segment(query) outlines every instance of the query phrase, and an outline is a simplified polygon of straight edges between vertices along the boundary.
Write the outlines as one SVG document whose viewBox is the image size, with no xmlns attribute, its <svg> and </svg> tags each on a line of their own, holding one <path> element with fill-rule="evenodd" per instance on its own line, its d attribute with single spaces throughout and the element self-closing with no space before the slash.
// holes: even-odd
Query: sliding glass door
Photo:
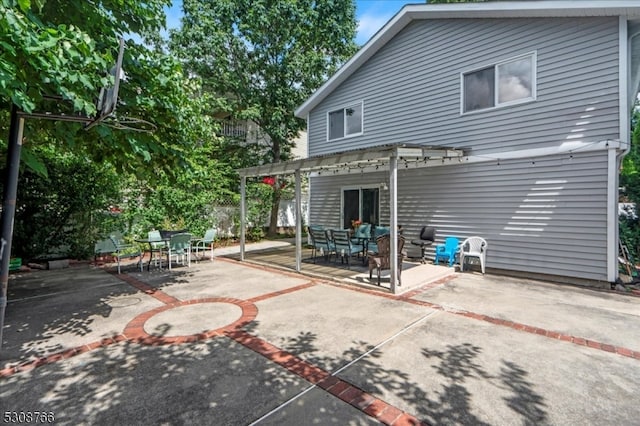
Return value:
<svg viewBox="0 0 640 426">
<path fill-rule="evenodd" d="M 379 189 L 377 186 L 369 188 L 344 188 L 342 191 L 342 214 L 343 222 L 342 224 L 343 228 L 350 228 L 353 220 L 360 220 L 364 223 L 369 223 L 377 225 L 379 220 Z"/>
</svg>

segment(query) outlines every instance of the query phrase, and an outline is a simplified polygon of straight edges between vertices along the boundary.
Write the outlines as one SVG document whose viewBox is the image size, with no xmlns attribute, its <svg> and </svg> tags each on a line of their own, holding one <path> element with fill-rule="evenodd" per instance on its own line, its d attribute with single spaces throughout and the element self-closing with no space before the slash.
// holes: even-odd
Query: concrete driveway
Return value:
<svg viewBox="0 0 640 426">
<path fill-rule="evenodd" d="M 640 297 L 519 279 L 468 273 L 451 275 L 398 296 L 220 258 L 166 271 L 157 269 L 141 272 L 129 267 L 121 276 L 83 264 L 68 269 L 12 274 L 0 361 L 0 410 L 6 423 L 32 423 L 36 416 L 62 424 L 134 424 L 289 425 L 438 424 L 483 425 L 545 424 L 562 425 L 591 424 L 637 425 L 640 420 Z"/>
</svg>

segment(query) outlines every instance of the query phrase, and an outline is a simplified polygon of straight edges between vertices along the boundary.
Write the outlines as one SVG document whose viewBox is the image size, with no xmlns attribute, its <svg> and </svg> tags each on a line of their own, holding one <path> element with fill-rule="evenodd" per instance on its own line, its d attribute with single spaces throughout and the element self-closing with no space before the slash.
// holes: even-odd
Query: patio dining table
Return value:
<svg viewBox="0 0 640 426">
<path fill-rule="evenodd" d="M 153 244 L 158 243 L 164 243 L 165 247 L 169 247 L 168 246 L 170 240 L 170 236 L 165 236 L 167 237 L 163 237 L 160 239 L 152 239 L 146 238 L 138 239 L 134 240 L 138 243 L 144 244 L 148 244 L 149 246 L 150 257 L 149 260 L 147 267 L 147 271 L 150 271 L 150 266 L 152 262 L 153 258 Z"/>
</svg>

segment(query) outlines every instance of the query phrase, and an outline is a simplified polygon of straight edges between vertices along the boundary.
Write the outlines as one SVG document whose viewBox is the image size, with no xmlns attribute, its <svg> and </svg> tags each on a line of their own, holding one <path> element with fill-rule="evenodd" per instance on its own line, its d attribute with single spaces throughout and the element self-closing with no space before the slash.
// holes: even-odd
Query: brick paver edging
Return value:
<svg viewBox="0 0 640 426">
<path fill-rule="evenodd" d="M 521 331 L 567 342 L 615 354 L 626 357 L 640 360 L 640 351 L 635 351 L 626 347 L 612 345 L 577 336 L 570 335 L 554 331 L 489 316 L 468 311 L 447 309 L 440 305 L 425 301 L 417 300 L 412 298 L 428 289 L 433 288 L 455 279 L 458 273 L 444 277 L 402 294 L 398 295 L 382 292 L 376 289 L 369 289 L 353 285 L 337 283 L 333 281 L 317 279 L 315 283 L 320 283 L 357 292 L 368 294 L 389 299 L 402 301 L 457 315 L 506 327 Z M 281 272 L 280 269 L 248 263 L 248 266 L 272 272 Z M 229 261 L 236 262 L 234 259 Z M 294 274 L 298 276 L 303 274 Z"/>
<path fill-rule="evenodd" d="M 143 313 L 131 320 L 125 327 L 123 334 L 128 340 L 143 344 L 154 345 L 176 344 L 189 343 L 212 338 L 223 335 L 226 331 L 240 328 L 248 324 L 256 318 L 258 311 L 257 307 L 253 303 L 242 300 L 230 298 L 204 298 L 177 302 L 165 305 Z M 238 306 L 242 312 L 242 316 L 232 323 L 216 329 L 190 335 L 174 336 L 160 336 L 147 333 L 144 329 L 145 323 L 152 317 L 160 313 L 179 307 L 203 303 L 226 303 Z"/>
<path fill-rule="evenodd" d="M 287 351 L 283 350 L 260 338 L 253 336 L 242 329 L 226 331 L 225 335 L 236 342 L 273 362 L 333 395 L 386 425 L 400 426 L 407 425 L 428 425 L 415 417 L 364 391 L 351 383 L 332 375 L 328 372 Z"/>
</svg>

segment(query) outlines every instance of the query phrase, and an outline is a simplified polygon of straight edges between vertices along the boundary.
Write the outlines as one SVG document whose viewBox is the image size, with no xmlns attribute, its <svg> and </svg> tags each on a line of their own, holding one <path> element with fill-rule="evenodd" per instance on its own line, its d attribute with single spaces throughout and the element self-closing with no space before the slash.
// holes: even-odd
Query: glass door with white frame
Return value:
<svg viewBox="0 0 640 426">
<path fill-rule="evenodd" d="M 368 188 L 346 188 L 342 190 L 342 203 L 343 207 L 342 214 L 342 226 L 346 229 L 351 228 L 352 221 L 360 220 L 364 223 L 369 223 L 377 226 L 379 219 L 379 189 L 377 186 Z"/>
</svg>

